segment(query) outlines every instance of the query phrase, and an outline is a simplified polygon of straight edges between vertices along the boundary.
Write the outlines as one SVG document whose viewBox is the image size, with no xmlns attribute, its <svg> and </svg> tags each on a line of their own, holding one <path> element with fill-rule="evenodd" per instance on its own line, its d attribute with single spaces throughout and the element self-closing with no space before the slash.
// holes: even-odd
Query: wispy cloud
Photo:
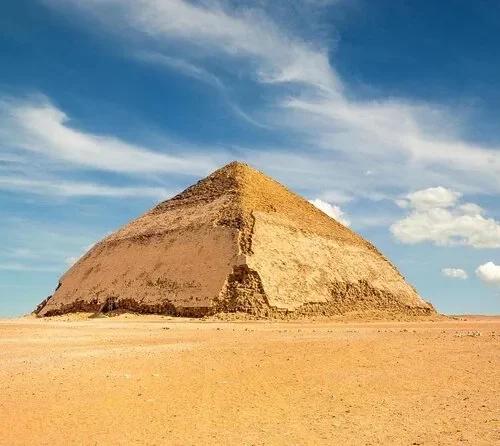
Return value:
<svg viewBox="0 0 500 446">
<path fill-rule="evenodd" d="M 135 57 L 139 60 L 166 67 L 184 74 L 197 80 L 218 88 L 224 91 L 225 87 L 222 81 L 216 76 L 205 69 L 187 61 L 186 60 L 159 53 L 152 53 L 142 52 L 135 55 Z"/>
<path fill-rule="evenodd" d="M 0 134 L 3 138 L 3 144 L 16 149 L 40 154 L 53 160 L 84 168 L 125 173 L 157 173 L 180 172 L 193 175 L 206 174 L 217 165 L 211 156 L 200 153 L 170 155 L 167 151 L 161 152 L 128 143 L 113 136 L 95 134 L 77 129 L 71 126 L 71 119 L 65 112 L 55 106 L 45 96 L 22 101 L 5 99 L 0 102 Z"/>
<path fill-rule="evenodd" d="M 20 259 L 27 259 L 29 260 L 38 258 L 38 256 L 30 250 L 25 248 L 19 248 L 15 249 L 10 250 L 12 251 L 7 251 L 5 255 L 6 255 L 7 258 Z"/>
<path fill-rule="evenodd" d="M 60 271 L 60 268 L 55 267 L 51 266 L 38 266 L 25 264 L 17 262 L 0 262 L 0 270 L 7 271 L 30 271 L 51 272 L 55 272 Z"/>
<path fill-rule="evenodd" d="M 327 150 L 344 153 L 351 157 L 363 157 L 384 173 L 384 160 L 390 161 L 390 168 L 401 167 L 406 171 L 412 169 L 427 178 L 426 169 L 433 169 L 445 176 L 462 176 L 461 181 L 468 188 L 480 185 L 488 191 L 500 191 L 500 147 L 489 148 L 470 143 L 460 138 L 459 126 L 456 118 L 444 107 L 431 104 L 414 104 L 399 100 L 391 99 L 383 101 L 352 101 L 345 97 L 337 98 L 304 96 L 283 101 L 281 107 L 288 111 L 287 122 L 310 138 L 317 146 Z"/>
<path fill-rule="evenodd" d="M 66 259 L 78 256 L 89 249 L 98 240 L 104 237 L 106 231 L 87 228 L 76 222 L 69 224 L 54 223 L 50 224 L 35 220 L 10 217 L 0 221 L 0 230 L 4 236 L 3 247 L 0 251 L 0 270 L 11 271 L 44 271 L 62 273 L 67 267 Z"/>
<path fill-rule="evenodd" d="M 218 76 L 201 67 L 187 61 L 187 60 L 160 53 L 149 53 L 143 52 L 135 55 L 136 59 L 155 64 L 178 72 L 186 76 L 190 77 L 210 86 L 216 88 L 229 108 L 235 115 L 248 123 L 261 128 L 267 128 L 268 126 L 251 116 L 240 107 L 231 97 L 230 91 Z"/>
<path fill-rule="evenodd" d="M 72 5 L 75 9 L 99 20 L 101 24 L 130 42 L 133 35 L 138 48 L 159 49 L 182 48 L 183 60 L 164 59 L 170 66 L 207 80 L 211 77 L 202 65 L 208 61 L 223 60 L 226 72 L 232 68 L 236 77 L 243 73 L 257 83 L 276 86 L 274 104 L 264 106 L 258 116 L 253 115 L 251 119 L 271 125 L 286 135 L 288 145 L 310 153 L 303 158 L 315 158 L 320 172 L 323 165 L 329 170 L 340 165 L 351 184 L 345 182 L 342 190 L 329 175 L 319 176 L 325 187 L 334 187 L 350 195 L 385 194 L 388 188 L 403 190 L 428 187 L 431 183 L 472 193 L 498 193 L 500 189 L 500 149 L 469 142 L 462 136 L 467 124 L 453 111 L 441 105 L 396 98 L 376 100 L 359 98 L 337 72 L 330 54 L 329 42 L 301 34 L 298 29 L 289 29 L 265 13 L 267 2 L 249 2 L 244 5 L 210 0 L 201 2 L 141 0 L 92 0 L 87 2 L 48 0 L 49 4 L 61 7 Z M 297 164 L 289 168 L 305 172 L 307 165 Z M 281 156 L 291 162 L 293 157 Z"/>
<path fill-rule="evenodd" d="M 9 97 L 0 97 L 0 190 L 12 191 L 67 198 L 89 196 L 119 198 L 124 197 L 166 199 L 178 191 L 157 186 L 163 182 L 162 176 L 169 173 L 199 177 L 207 174 L 227 159 L 226 154 L 208 147 L 198 148 L 166 143 L 167 147 L 154 150 L 150 148 L 129 143 L 114 136 L 102 135 L 79 129 L 73 126 L 70 117 L 42 94 L 22 99 Z M 72 172 L 76 170 L 82 172 L 96 171 L 109 172 L 128 176 L 122 186 L 106 184 L 106 176 L 101 176 L 99 181 L 75 181 Z"/>
<path fill-rule="evenodd" d="M 106 25 L 127 34 L 133 32 L 143 37 L 147 36 L 158 44 L 174 41 L 179 41 L 190 46 L 191 52 L 196 53 L 199 59 L 206 58 L 207 54 L 200 54 L 199 48 L 210 48 L 212 57 L 218 55 L 248 61 L 253 68 L 256 78 L 261 82 L 278 84 L 293 82 L 310 84 L 324 91 L 335 92 L 338 87 L 335 76 L 331 71 L 326 50 L 318 46 L 309 44 L 276 25 L 268 16 L 258 9 L 244 7 L 228 9 L 228 5 L 215 1 L 192 3 L 181 0 L 171 0 L 164 2 L 153 0 L 134 1 L 130 0 L 92 0 L 88 2 L 72 2 L 73 6 L 98 17 Z M 53 1 L 52 4 L 63 5 L 60 1 Z"/>
<path fill-rule="evenodd" d="M 24 158 L 18 155 L 11 154 L 7 153 L 0 153 L 0 163 L 23 163 L 25 162 Z"/>
<path fill-rule="evenodd" d="M 65 197 L 83 197 L 88 196 L 105 197 L 122 198 L 127 197 L 154 198 L 160 200 L 164 200 L 169 198 L 174 195 L 173 191 L 158 187 L 129 187 L 111 186 L 99 184 L 82 182 L 72 182 L 58 179 L 50 180 L 35 180 L 23 178 L 0 176 L 0 189 L 25 192 L 34 194 L 49 195 Z"/>
</svg>

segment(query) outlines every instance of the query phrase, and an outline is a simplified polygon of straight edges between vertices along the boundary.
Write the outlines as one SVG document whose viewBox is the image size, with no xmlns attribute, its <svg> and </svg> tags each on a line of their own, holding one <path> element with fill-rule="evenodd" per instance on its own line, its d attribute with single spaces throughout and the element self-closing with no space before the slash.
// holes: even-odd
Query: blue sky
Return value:
<svg viewBox="0 0 500 446">
<path fill-rule="evenodd" d="M 432 1 L 376 0 L 250 0 L 242 3 L 223 0 L 20 0 L 0 5 L 0 317 L 26 313 L 53 291 L 60 275 L 95 242 L 153 206 L 231 160 L 243 160 L 268 173 L 375 243 L 395 264 L 426 300 L 447 313 L 500 313 L 500 130 L 499 126 L 500 78 L 500 4 L 495 1 Z"/>
</svg>

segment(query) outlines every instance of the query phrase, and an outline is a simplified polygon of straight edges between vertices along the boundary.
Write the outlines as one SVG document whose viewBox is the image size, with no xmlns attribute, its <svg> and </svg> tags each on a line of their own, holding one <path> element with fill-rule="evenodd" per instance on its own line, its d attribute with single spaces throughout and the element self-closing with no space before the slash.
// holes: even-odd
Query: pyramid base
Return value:
<svg viewBox="0 0 500 446">
<path fill-rule="evenodd" d="M 55 309 L 51 309 L 38 317 L 47 317 L 58 316 L 71 313 L 92 313 L 94 316 L 119 311 L 140 314 L 155 314 L 179 317 L 188 317 L 199 318 L 214 314 L 214 309 L 210 307 L 175 307 L 171 302 L 166 302 L 159 304 L 145 304 L 129 299 L 108 299 L 104 304 L 96 299 L 89 301 L 79 300 Z M 39 311 L 34 313 L 38 316 Z"/>
<path fill-rule="evenodd" d="M 210 307 L 186 307 L 176 306 L 170 301 L 152 304 L 142 303 L 133 299 L 123 299 L 108 297 L 104 302 L 97 299 L 88 301 L 80 300 L 46 311 L 42 316 L 47 317 L 80 312 L 85 313 L 104 314 L 116 311 L 143 314 L 158 314 L 171 316 L 200 318 L 215 315 L 240 313 L 255 318 L 290 319 L 308 317 L 335 317 L 350 314 L 369 314 L 380 313 L 391 319 L 397 319 L 403 317 L 421 317 L 438 315 L 431 303 L 424 306 L 412 306 L 404 304 L 398 297 L 388 292 L 373 288 L 366 280 L 355 283 L 333 283 L 329 285 L 330 299 L 325 302 L 309 302 L 301 305 L 293 310 L 271 306 L 265 293 L 259 274 L 246 265 L 234 266 L 232 273 L 228 277 L 222 291 Z M 35 312 L 37 316 L 44 307 L 39 307 Z M 45 304 L 51 299 L 47 298 Z"/>
</svg>

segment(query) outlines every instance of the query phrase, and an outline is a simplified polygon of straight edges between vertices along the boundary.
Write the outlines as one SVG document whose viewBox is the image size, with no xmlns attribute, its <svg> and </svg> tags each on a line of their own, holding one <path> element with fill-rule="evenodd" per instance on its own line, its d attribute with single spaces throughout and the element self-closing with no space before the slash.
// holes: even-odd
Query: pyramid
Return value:
<svg viewBox="0 0 500 446">
<path fill-rule="evenodd" d="M 40 304 L 35 312 L 41 317 L 79 311 L 98 312 L 120 310 L 190 316 L 200 316 L 223 312 L 244 312 L 259 316 L 320 314 L 333 315 L 355 312 L 383 311 L 393 314 L 427 315 L 435 312 L 432 306 L 424 301 L 385 257 L 371 244 L 271 178 L 243 163 L 232 162 L 171 199 L 163 202 L 98 243 L 62 276 L 55 293 Z"/>
</svg>

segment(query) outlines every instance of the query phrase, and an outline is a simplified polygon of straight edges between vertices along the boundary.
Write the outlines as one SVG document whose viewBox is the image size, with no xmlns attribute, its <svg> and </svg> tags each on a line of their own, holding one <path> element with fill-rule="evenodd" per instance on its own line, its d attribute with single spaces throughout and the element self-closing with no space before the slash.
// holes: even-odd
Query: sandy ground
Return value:
<svg viewBox="0 0 500 446">
<path fill-rule="evenodd" d="M 0 445 L 131 445 L 271 444 L 326 445 L 500 445 L 500 319 L 468 318 L 464 321 L 406 323 L 248 322 L 204 322 L 155 317 L 122 317 L 76 321 L 23 319 L 0 321 Z"/>
</svg>

